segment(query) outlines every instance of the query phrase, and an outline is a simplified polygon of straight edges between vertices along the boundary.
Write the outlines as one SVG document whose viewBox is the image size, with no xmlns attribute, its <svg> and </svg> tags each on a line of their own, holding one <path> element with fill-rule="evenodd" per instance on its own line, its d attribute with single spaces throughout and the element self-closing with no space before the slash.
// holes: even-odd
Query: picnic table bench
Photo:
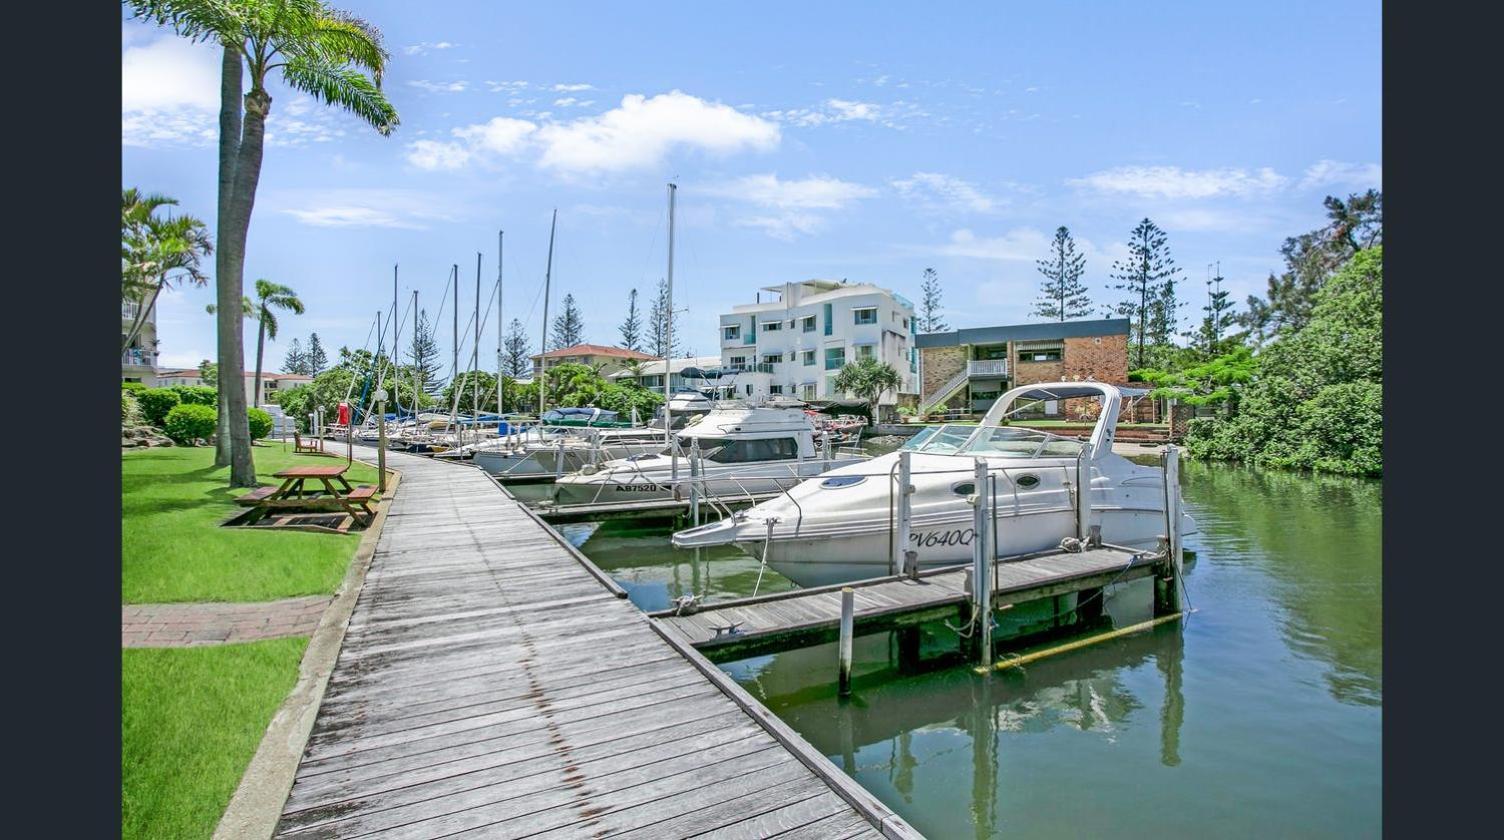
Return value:
<svg viewBox="0 0 1504 840">
<path fill-rule="evenodd" d="M 273 475 L 283 480 L 280 485 L 257 488 L 237 498 L 238 504 L 257 508 L 269 513 L 274 510 L 284 510 L 317 512 L 342 510 L 363 526 L 369 525 L 376 512 L 370 508 L 378 489 L 370 485 L 354 487 L 343 477 L 349 465 L 339 465 L 295 466 L 279 471 Z M 322 487 L 309 488 L 305 486 L 308 481 L 317 481 Z"/>
</svg>

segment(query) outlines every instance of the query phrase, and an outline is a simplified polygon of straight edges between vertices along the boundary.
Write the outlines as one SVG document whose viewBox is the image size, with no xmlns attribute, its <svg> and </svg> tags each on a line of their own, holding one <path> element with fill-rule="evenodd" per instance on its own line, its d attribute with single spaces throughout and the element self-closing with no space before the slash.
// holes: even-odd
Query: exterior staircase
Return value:
<svg viewBox="0 0 1504 840">
<path fill-rule="evenodd" d="M 957 374 L 922 399 L 919 404 L 919 412 L 924 413 L 929 412 L 939 405 L 944 403 L 957 393 L 968 381 L 968 371 L 964 366 Z"/>
</svg>

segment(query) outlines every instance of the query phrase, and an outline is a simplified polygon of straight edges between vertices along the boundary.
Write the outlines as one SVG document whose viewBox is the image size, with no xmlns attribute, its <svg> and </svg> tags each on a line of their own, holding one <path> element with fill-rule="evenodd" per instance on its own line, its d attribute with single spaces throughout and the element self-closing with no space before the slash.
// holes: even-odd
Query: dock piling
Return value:
<svg viewBox="0 0 1504 840">
<path fill-rule="evenodd" d="M 690 472 L 690 514 L 693 525 L 697 527 L 701 524 L 700 513 L 700 498 L 698 477 L 700 473 L 700 453 L 697 437 L 691 441 Z"/>
<path fill-rule="evenodd" d="M 1181 612 L 1180 579 L 1183 569 L 1180 527 L 1181 516 L 1178 477 L 1179 454 L 1177 448 L 1172 445 L 1167 446 L 1163 456 L 1166 528 L 1162 543 L 1164 554 L 1163 573 L 1155 578 L 1155 610 L 1157 615 L 1173 615 Z"/>
<path fill-rule="evenodd" d="M 850 696 L 850 691 L 854 622 L 854 589 L 848 586 L 841 589 L 841 614 L 839 630 L 839 669 L 838 694 L 841 698 Z"/>
<path fill-rule="evenodd" d="M 993 555 L 989 540 L 991 520 L 988 465 L 985 459 L 977 457 L 975 465 L 975 494 L 972 583 L 973 613 L 978 623 L 974 631 L 978 638 L 978 653 L 980 665 L 989 666 L 992 660 L 991 570 Z"/>
<path fill-rule="evenodd" d="M 909 547 L 911 536 L 912 512 L 912 494 L 914 490 L 911 481 L 911 452 L 904 450 L 899 452 L 897 468 L 897 494 L 896 505 L 897 533 L 894 542 L 894 554 L 891 560 L 890 574 L 907 574 L 912 575 L 917 573 L 917 551 L 910 551 Z M 910 554 L 914 555 L 913 571 L 910 570 Z"/>
<path fill-rule="evenodd" d="M 1084 544 L 1090 540 L 1092 535 L 1091 508 L 1091 478 L 1093 451 L 1091 443 L 1083 442 L 1077 461 L 1075 481 L 1076 485 L 1076 512 L 1077 538 Z"/>
</svg>

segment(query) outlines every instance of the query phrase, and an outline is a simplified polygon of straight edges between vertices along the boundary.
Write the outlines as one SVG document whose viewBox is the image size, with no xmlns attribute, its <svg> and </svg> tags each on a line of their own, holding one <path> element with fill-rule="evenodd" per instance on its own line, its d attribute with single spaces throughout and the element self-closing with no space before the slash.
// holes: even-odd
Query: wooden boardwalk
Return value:
<svg viewBox="0 0 1504 840">
<path fill-rule="evenodd" d="M 841 584 L 716 603 L 691 614 L 681 615 L 670 609 L 650 614 L 714 660 L 734 658 L 837 640 L 841 613 Z M 1103 547 L 1076 553 L 1050 552 L 995 564 L 991 590 L 994 608 L 1133 580 L 1153 574 L 1166 560 L 1160 555 L 1112 547 Z M 952 617 L 968 603 L 969 565 L 920 572 L 918 581 L 900 576 L 854 583 L 854 633 L 870 633 Z"/>
<path fill-rule="evenodd" d="M 918 837 L 912 828 L 849 779 L 693 650 L 663 633 L 595 575 L 572 549 L 476 468 L 391 453 L 389 463 L 404 473 L 275 835 L 300 838 L 367 836 L 427 838 L 458 834 L 493 837 Z"/>
</svg>

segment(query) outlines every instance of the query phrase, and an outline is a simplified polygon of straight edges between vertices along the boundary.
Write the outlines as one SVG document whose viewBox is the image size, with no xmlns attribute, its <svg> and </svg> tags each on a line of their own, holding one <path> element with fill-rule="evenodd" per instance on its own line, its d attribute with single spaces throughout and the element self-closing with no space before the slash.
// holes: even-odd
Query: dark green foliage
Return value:
<svg viewBox="0 0 1504 840">
<path fill-rule="evenodd" d="M 307 372 L 306 355 L 302 348 L 299 340 L 294 338 L 289 349 L 285 354 L 282 367 L 282 372 L 292 374 L 309 375 Z"/>
<path fill-rule="evenodd" d="M 1179 303 L 1176 298 L 1175 283 L 1179 270 L 1169 252 L 1166 233 L 1145 217 L 1131 232 L 1128 244 L 1129 257 L 1122 261 L 1115 261 L 1110 275 L 1116 282 L 1108 287 L 1127 294 L 1116 306 L 1116 315 L 1130 319 L 1130 342 L 1135 347 L 1131 363 L 1136 369 L 1153 366 L 1148 354 L 1148 347 L 1169 344 L 1176 331 Z"/>
<path fill-rule="evenodd" d="M 512 319 L 503 347 L 503 371 L 505 376 L 516 378 L 531 376 L 530 343 L 524 331 L 523 323 L 516 319 Z"/>
<path fill-rule="evenodd" d="M 168 413 L 181 402 L 181 397 L 175 390 L 167 388 L 149 388 L 136 392 L 135 396 L 140 406 L 144 419 L 151 424 L 159 427 L 163 426 Z"/>
<path fill-rule="evenodd" d="M 940 315 L 942 294 L 937 272 L 932 268 L 926 268 L 923 273 L 918 331 L 931 333 L 949 331 L 949 326 Z"/>
<path fill-rule="evenodd" d="M 217 364 L 208 360 L 202 360 L 198 367 L 201 381 L 203 385 L 217 389 Z"/>
<path fill-rule="evenodd" d="M 1061 225 L 1056 231 L 1049 258 L 1037 261 L 1038 270 L 1046 278 L 1032 313 L 1042 318 L 1061 321 L 1088 316 L 1092 307 L 1087 287 L 1081 280 L 1084 270 L 1085 258 L 1077 249 L 1067 227 Z"/>
<path fill-rule="evenodd" d="M 434 333 L 434 328 L 427 318 L 426 310 L 421 310 L 416 320 L 413 340 L 406 352 L 411 368 L 416 368 L 422 384 L 422 390 L 428 395 L 437 397 L 441 392 L 441 364 L 439 356 L 439 349 Z"/>
<path fill-rule="evenodd" d="M 188 386 L 180 385 L 169 388 L 179 396 L 180 404 L 207 405 L 213 407 L 217 406 L 218 393 L 216 388 L 207 386 Z"/>
<path fill-rule="evenodd" d="M 893 366 L 873 358 L 863 358 L 842 367 L 835 377 L 832 384 L 836 390 L 846 392 L 867 402 L 870 416 L 875 422 L 878 403 L 883 393 L 891 390 L 895 391 L 901 383 L 900 375 Z"/>
<path fill-rule="evenodd" d="M 583 319 L 572 294 L 565 294 L 563 301 L 563 312 L 554 319 L 550 335 L 550 349 L 568 348 L 584 342 Z"/>
<path fill-rule="evenodd" d="M 668 289 L 665 280 L 660 279 L 655 300 L 649 316 L 648 347 L 646 351 L 657 357 L 669 357 L 677 352 L 681 344 L 680 334 L 678 328 L 677 314 L 669 311 Z"/>
<path fill-rule="evenodd" d="M 304 374 L 315 376 L 324 371 L 328 365 L 328 359 L 317 333 L 311 333 L 304 361 Z"/>
<path fill-rule="evenodd" d="M 198 440 L 207 440 L 215 434 L 217 423 L 217 411 L 213 407 L 195 404 L 174 406 L 167 414 L 163 425 L 164 433 L 177 443 L 192 443 Z"/>
<path fill-rule="evenodd" d="M 252 440 L 264 439 L 271 433 L 274 427 L 274 422 L 272 416 L 264 410 L 252 407 L 248 408 L 247 415 L 250 436 Z"/>
<path fill-rule="evenodd" d="M 132 392 L 136 392 L 147 389 L 148 386 L 140 382 L 122 382 L 121 387 L 122 391 Z"/>
<path fill-rule="evenodd" d="M 121 390 L 121 422 L 123 426 L 133 426 L 139 423 L 141 415 L 140 409 L 132 391 L 128 390 Z"/>
<path fill-rule="evenodd" d="M 1302 329 L 1285 328 L 1259 356 L 1258 372 L 1250 384 L 1240 389 L 1236 413 L 1229 417 L 1203 418 L 1188 426 L 1186 448 L 1195 457 L 1242 461 L 1259 466 L 1297 468 L 1366 476 L 1382 475 L 1382 246 L 1361 250 L 1314 294 L 1309 321 Z"/>
<path fill-rule="evenodd" d="M 1130 371 L 1129 380 L 1148 383 L 1155 386 L 1152 396 L 1158 398 L 1174 398 L 1189 405 L 1217 405 L 1227 403 L 1229 410 L 1236 409 L 1237 391 L 1253 380 L 1258 367 L 1258 361 L 1248 347 L 1237 347 L 1228 353 L 1203 363 L 1187 366 L 1177 370 L 1145 369 Z"/>
<path fill-rule="evenodd" d="M 476 409 L 474 395 L 478 389 L 479 397 L 479 410 L 494 412 L 496 407 L 496 374 L 485 371 L 463 371 L 441 390 L 438 408 L 446 412 L 454 405 L 455 391 L 459 391 L 458 412 L 469 414 Z"/>
<path fill-rule="evenodd" d="M 629 350 L 640 351 L 642 340 L 642 323 L 641 316 L 637 302 L 639 292 L 633 288 L 629 294 L 629 304 L 626 316 L 619 328 L 621 339 L 621 346 Z"/>
</svg>

